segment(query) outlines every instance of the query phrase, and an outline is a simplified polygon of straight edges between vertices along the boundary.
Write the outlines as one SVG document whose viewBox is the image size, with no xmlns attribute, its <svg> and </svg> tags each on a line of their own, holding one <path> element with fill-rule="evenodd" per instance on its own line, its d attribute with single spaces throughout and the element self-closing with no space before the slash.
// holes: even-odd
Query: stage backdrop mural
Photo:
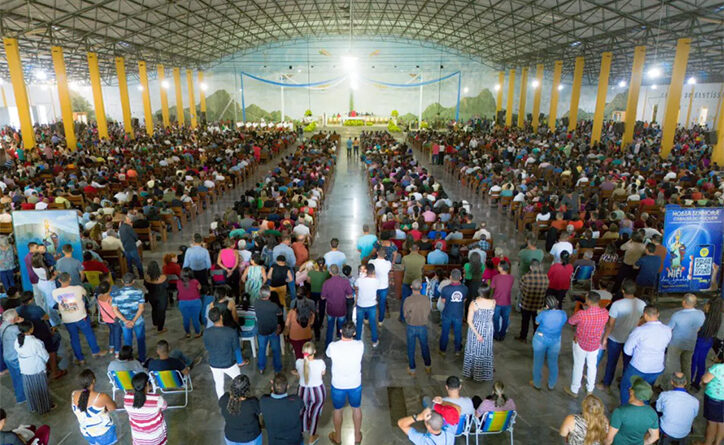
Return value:
<svg viewBox="0 0 724 445">
<path fill-rule="evenodd" d="M 724 222 L 724 208 L 683 208 L 676 206 L 667 206 L 665 214 L 664 243 L 667 253 L 664 263 L 664 268 L 661 274 L 659 287 L 661 292 L 694 292 L 709 289 L 712 285 L 721 264 L 722 250 L 722 241 Z"/>
<path fill-rule="evenodd" d="M 46 246 L 47 251 L 57 259 L 62 255 L 61 249 L 64 244 L 71 244 L 73 248 L 73 256 L 82 262 L 82 247 L 77 214 L 74 210 L 43 210 L 41 211 L 17 211 L 12 213 L 14 234 L 17 247 L 23 286 L 23 290 L 32 290 L 24 258 L 28 253 L 28 243 L 35 242 Z"/>
</svg>

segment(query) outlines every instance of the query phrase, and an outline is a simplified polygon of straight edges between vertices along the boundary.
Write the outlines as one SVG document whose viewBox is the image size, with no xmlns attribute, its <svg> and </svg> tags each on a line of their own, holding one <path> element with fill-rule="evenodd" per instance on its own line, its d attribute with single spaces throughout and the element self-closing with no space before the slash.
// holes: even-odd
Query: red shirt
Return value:
<svg viewBox="0 0 724 445">
<path fill-rule="evenodd" d="M 609 317 L 608 311 L 597 306 L 593 306 L 575 313 L 568 321 L 569 325 L 576 326 L 575 340 L 584 351 L 595 351 L 599 349 L 602 335 Z"/>
<path fill-rule="evenodd" d="M 178 263 L 170 262 L 172 263 L 165 264 L 162 269 L 163 274 L 167 275 L 175 275 L 180 277 L 181 273 L 181 268 L 179 264 Z M 170 279 L 168 283 L 173 283 L 172 284 L 176 282 L 176 280 L 171 281 Z"/>
<path fill-rule="evenodd" d="M 573 267 L 571 264 L 563 265 L 560 263 L 554 263 L 550 268 L 548 272 L 549 284 L 549 288 L 553 290 L 568 290 L 570 287 L 570 282 L 573 271 Z"/>
<path fill-rule="evenodd" d="M 21 203 L 21 209 L 24 210 L 34 210 L 35 208 L 35 204 L 24 202 L 25 203 Z"/>
<path fill-rule="evenodd" d="M 84 271 L 89 272 L 95 271 L 105 273 L 109 273 L 109 269 L 102 262 L 95 260 L 91 260 L 89 261 L 84 261 L 82 264 Z"/>
</svg>

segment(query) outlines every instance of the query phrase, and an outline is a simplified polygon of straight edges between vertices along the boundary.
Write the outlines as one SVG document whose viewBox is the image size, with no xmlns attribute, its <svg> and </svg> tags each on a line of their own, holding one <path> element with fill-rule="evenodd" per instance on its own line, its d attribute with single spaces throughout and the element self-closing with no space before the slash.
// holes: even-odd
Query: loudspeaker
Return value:
<svg viewBox="0 0 724 445">
<path fill-rule="evenodd" d="M 207 113 L 205 112 L 199 112 L 199 117 L 200 121 L 202 124 L 206 124 L 207 120 Z"/>
<path fill-rule="evenodd" d="M 708 145 L 712 145 L 718 143 L 717 131 L 710 131 L 705 134 L 706 141 Z"/>
<path fill-rule="evenodd" d="M 134 128 L 139 126 L 139 119 L 137 118 L 133 118 L 131 119 L 132 127 L 134 127 Z"/>
<path fill-rule="evenodd" d="M 518 118 L 518 114 L 516 113 L 515 112 L 512 116 L 512 121 L 513 125 L 516 125 L 517 123 Z"/>
<path fill-rule="evenodd" d="M 502 110 L 498 111 L 496 119 L 497 123 L 502 124 L 503 122 L 504 124 L 506 111 L 505 110 Z"/>
<path fill-rule="evenodd" d="M 614 125 L 614 130 L 615 134 L 620 135 L 622 135 L 625 129 L 625 123 L 623 122 L 615 122 Z"/>
<path fill-rule="evenodd" d="M 569 119 L 568 117 L 565 117 L 561 118 L 561 123 L 563 127 L 567 128 L 569 124 Z"/>
<path fill-rule="evenodd" d="M 533 118 L 532 113 L 527 113 L 526 118 L 526 119 L 528 122 L 532 122 Z"/>
</svg>

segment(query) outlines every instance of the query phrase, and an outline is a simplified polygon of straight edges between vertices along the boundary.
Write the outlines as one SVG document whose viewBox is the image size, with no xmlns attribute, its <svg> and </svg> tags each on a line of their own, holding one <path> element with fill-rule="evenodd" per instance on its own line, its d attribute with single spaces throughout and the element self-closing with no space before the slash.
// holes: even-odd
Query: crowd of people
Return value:
<svg viewBox="0 0 724 445">
<path fill-rule="evenodd" d="M 16 258 L 11 243 L 0 238 L 0 274 L 7 297 L 2 300 L 2 355 L 18 404 L 26 400 L 29 410 L 42 415 L 55 408 L 48 385 L 68 374 L 67 343 L 81 372 L 70 402 L 84 438 L 92 444 L 113 444 L 118 440 L 117 421 L 110 413 L 121 407 L 126 411 L 134 444 L 164 444 L 169 436 L 163 412 L 169 407 L 152 383 L 153 372 L 176 371 L 184 382 L 203 359 L 208 362 L 227 444 L 261 444 L 265 435 L 269 444 L 317 443 L 320 416 L 329 396 L 334 410 L 329 442 L 341 444 L 344 408 L 351 406 L 355 443 L 362 442 L 362 364 L 367 344 L 375 350 L 391 332 L 389 317 L 404 325 L 409 376 L 417 376 L 416 351 L 419 343 L 426 375 L 434 369 L 429 339 L 439 334 L 437 355 L 446 357 L 451 333 L 461 376 L 471 383 L 493 382 L 490 396 L 463 397 L 461 377 L 448 376 L 443 395 L 426 394 L 419 414 L 401 418 L 397 425 L 414 444 L 448 444 L 465 428 L 481 427 L 494 413 L 527 413 L 504 391 L 510 377 L 496 374 L 495 350 L 508 347 L 510 318 L 521 312 L 520 343 L 531 344 L 531 391 L 556 390 L 563 330 L 569 325 L 573 333 L 571 375 L 561 391 L 576 399 L 585 383 L 581 412 L 564 418 L 559 432 L 570 444 L 628 444 L 685 442 L 700 411 L 707 421 L 705 445 L 724 441 L 724 328 L 721 298 L 686 294 L 666 325 L 661 321 L 655 288 L 667 251 L 662 245 L 662 204 L 707 206 L 718 202 L 724 189 L 698 130 L 679 131 L 672 159 L 662 162 L 654 155 L 659 130 L 654 126 L 638 127 L 632 146 L 622 148 L 609 125 L 600 144 L 587 144 L 588 124 L 571 133 L 505 129 L 481 120 L 460 131 L 412 133 L 407 144 L 384 132 L 367 132 L 346 143 L 348 158 L 360 156 L 374 207 L 374 224 L 364 224 L 354 252 L 343 252 L 338 239 L 318 236 L 317 227 L 342 146 L 337 134 L 320 133 L 302 142 L 242 194 L 211 222 L 208 233 L 193 233 L 188 246 L 145 264 L 135 228 L 149 228 L 154 220 L 175 231 L 207 205 L 206 196 L 234 189 L 248 170 L 297 142 L 294 134 L 281 131 L 260 132 L 222 128 L 217 131 L 168 130 L 133 140 L 122 136 L 122 129 L 113 127 L 111 140 L 99 141 L 92 126 L 85 129 L 75 150 L 68 150 L 52 127 L 37 127 L 38 151 L 23 153 L 17 133 L 4 128 L 3 216 L 17 209 L 76 208 L 79 197 L 84 262 L 74 259 L 71 245 L 56 246 L 52 239 L 30 244 L 27 258 Z M 476 220 L 470 202 L 451 198 L 422 158 L 428 153 L 469 186 L 512 210 L 526 242 L 512 253 L 504 239 L 495 239 L 485 221 Z M 129 372 L 131 388 L 120 403 L 96 388 L 96 374 L 87 367 L 80 333 L 94 358 L 112 354 L 108 372 Z M 163 338 L 169 306 L 178 306 L 187 342 L 202 337 L 205 354 L 190 358 Z M 241 370 L 253 362 L 242 352 L 242 340 L 253 336 L 259 349 L 255 372 L 267 374 L 267 347 L 271 353 L 271 394 L 253 394 L 250 378 Z M 607 263 L 616 265 L 610 280 L 578 276 L 578 270 Z M 123 251 L 128 272 L 121 275 L 100 253 L 115 248 Z M 33 290 L 22 292 L 14 270 L 21 261 L 26 264 Z M 108 346 L 100 345 L 90 316 L 94 312 L 109 333 Z M 294 368 L 284 373 L 282 350 L 288 343 L 294 355 Z M 158 335 L 154 357 L 147 357 L 146 334 L 152 328 Z M 309 252 L 313 240 L 329 242 L 329 250 L 316 257 Z M 617 407 L 609 414 L 600 395 L 617 393 Z M 575 281 L 593 281 L 589 290 L 574 291 Z M 3 432 L 9 443 L 27 432 Z M 291 376 L 298 381 L 297 394 L 290 394 Z M 704 386 L 703 410 L 696 393 Z M 399 314 L 389 312 L 399 296 Z M 332 385 L 324 385 L 328 366 Z M 88 272 L 101 273 L 92 283 Z"/>
</svg>

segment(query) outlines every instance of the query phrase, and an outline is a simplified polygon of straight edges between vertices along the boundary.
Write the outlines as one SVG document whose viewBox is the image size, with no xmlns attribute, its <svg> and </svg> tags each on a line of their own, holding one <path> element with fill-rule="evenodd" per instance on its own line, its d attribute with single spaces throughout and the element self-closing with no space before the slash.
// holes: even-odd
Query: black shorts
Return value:
<svg viewBox="0 0 724 445">
<path fill-rule="evenodd" d="M 717 400 L 705 395 L 704 398 L 704 418 L 711 422 L 720 423 L 724 423 L 724 400 Z"/>
</svg>

